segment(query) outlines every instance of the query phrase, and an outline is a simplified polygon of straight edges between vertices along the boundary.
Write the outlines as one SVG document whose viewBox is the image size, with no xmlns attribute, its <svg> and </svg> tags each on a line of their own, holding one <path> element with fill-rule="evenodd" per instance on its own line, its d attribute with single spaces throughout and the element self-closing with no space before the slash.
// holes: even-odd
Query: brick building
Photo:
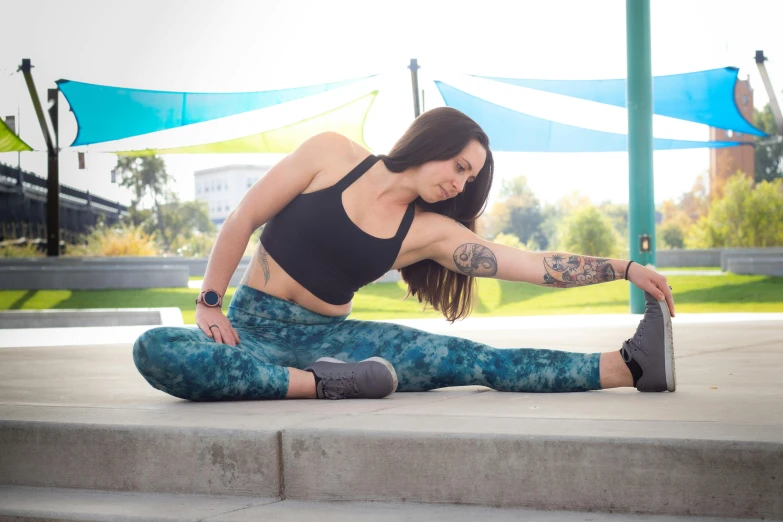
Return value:
<svg viewBox="0 0 783 522">
<path fill-rule="evenodd" d="M 725 180 L 738 171 L 742 171 L 752 179 L 754 175 L 754 149 L 752 145 L 716 149 L 710 149 L 710 181 L 709 185 L 710 199 L 722 197 Z M 735 102 L 740 112 L 745 119 L 752 123 L 753 119 L 753 91 L 748 80 L 738 80 L 735 86 Z M 754 136 L 710 127 L 710 141 L 736 141 L 753 143 Z"/>
</svg>

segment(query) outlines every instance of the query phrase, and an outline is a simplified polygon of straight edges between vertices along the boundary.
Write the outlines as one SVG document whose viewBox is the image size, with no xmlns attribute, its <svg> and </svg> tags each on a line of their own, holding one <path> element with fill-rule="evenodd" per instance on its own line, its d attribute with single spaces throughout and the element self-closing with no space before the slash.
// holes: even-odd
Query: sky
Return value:
<svg viewBox="0 0 783 522">
<path fill-rule="evenodd" d="M 542 79 L 590 79 L 621 78 L 626 76 L 625 1 L 407 1 L 320 1 L 90 0 L 0 0 L 4 36 L 0 51 L 0 117 L 19 114 L 22 138 L 38 151 L 46 148 L 22 75 L 16 71 L 23 57 L 32 59 L 33 75 L 41 100 L 60 78 L 92 83 L 159 90 L 232 92 L 287 88 L 378 74 L 383 87 L 367 119 L 366 140 L 375 153 L 386 152 L 414 118 L 408 60 L 418 58 L 425 109 L 440 104 L 432 79 L 463 79 L 469 74 Z M 777 93 L 783 88 L 783 40 L 780 36 L 783 3 L 778 0 L 651 0 L 652 74 L 672 74 L 729 66 L 739 67 L 741 79 L 749 77 L 754 91 L 754 105 L 760 109 L 769 101 L 753 59 L 756 49 L 765 50 L 769 75 Z M 626 153 L 554 154 L 556 153 L 496 153 L 496 180 L 523 175 L 542 202 L 551 203 L 576 190 L 595 201 L 628 202 L 628 166 Z M 87 170 L 79 170 L 75 151 L 65 149 L 60 156 L 60 181 L 127 205 L 131 194 L 109 181 L 117 157 L 94 146 L 87 149 Z M 654 156 L 655 202 L 680 197 L 709 167 L 709 150 L 657 151 Z M 224 155 L 165 155 L 167 168 L 183 201 L 194 198 L 193 171 L 228 164 L 272 164 L 282 156 L 258 154 Z M 661 137 L 708 140 L 707 127 L 655 117 L 654 134 Z M 60 97 L 60 146 L 66 149 L 76 136 L 76 124 L 64 98 Z M 567 123 L 581 122 L 591 109 L 585 101 L 584 110 L 554 106 L 550 118 Z M 46 152 L 21 153 L 21 167 L 46 177 Z M 593 123 L 595 129 L 618 131 L 624 124 L 624 112 L 617 108 Z M 17 153 L 0 153 L 0 162 L 17 165 Z M 200 142 L 216 141 L 205 126 Z M 495 182 L 490 199 L 496 199 L 501 182 Z"/>
</svg>

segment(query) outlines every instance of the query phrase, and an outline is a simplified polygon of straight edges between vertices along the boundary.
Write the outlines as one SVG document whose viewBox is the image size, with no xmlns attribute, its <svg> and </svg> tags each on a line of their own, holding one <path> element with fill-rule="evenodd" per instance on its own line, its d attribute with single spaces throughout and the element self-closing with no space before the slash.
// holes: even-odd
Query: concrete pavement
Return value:
<svg viewBox="0 0 783 522">
<path fill-rule="evenodd" d="M 138 331 L 126 329 L 109 340 L 90 328 L 30 332 L 25 339 L 0 335 L 0 484 L 18 487 L 17 494 L 32 495 L 41 487 L 164 495 L 228 496 L 293 501 L 369 501 L 462 504 L 509 509 L 568 510 L 583 518 L 587 511 L 683 516 L 783 518 L 783 314 L 692 314 L 674 318 L 678 392 L 646 395 L 630 389 L 558 394 L 499 393 L 482 387 L 453 388 L 424 393 L 399 393 L 380 401 L 267 401 L 189 404 L 154 390 L 136 373 L 129 348 Z M 635 330 L 638 316 L 552 316 L 546 317 L 470 319 L 452 326 L 437 320 L 395 321 L 433 331 L 467 337 L 499 347 L 525 346 L 587 352 L 616 350 Z M 5 513 L 0 491 L 0 520 Z"/>
</svg>

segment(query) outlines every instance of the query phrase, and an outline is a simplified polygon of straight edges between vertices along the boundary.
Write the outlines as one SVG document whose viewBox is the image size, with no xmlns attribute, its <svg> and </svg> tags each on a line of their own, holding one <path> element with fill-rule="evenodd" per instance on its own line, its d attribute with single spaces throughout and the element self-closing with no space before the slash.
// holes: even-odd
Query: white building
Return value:
<svg viewBox="0 0 783 522">
<path fill-rule="evenodd" d="M 269 170 L 272 166 L 246 165 L 230 165 L 197 171 L 194 174 L 196 200 L 207 202 L 210 218 L 219 228 L 225 220 L 228 215 L 237 205 L 249 188 Z"/>
</svg>

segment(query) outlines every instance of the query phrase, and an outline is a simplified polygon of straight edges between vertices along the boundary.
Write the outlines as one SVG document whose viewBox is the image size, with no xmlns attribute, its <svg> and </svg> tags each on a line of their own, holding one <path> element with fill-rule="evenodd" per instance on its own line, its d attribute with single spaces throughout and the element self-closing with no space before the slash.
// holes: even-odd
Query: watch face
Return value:
<svg viewBox="0 0 783 522">
<path fill-rule="evenodd" d="M 213 306 L 217 306 L 219 299 L 219 294 L 214 291 L 209 291 L 204 294 L 204 301 L 206 305 Z"/>
</svg>

